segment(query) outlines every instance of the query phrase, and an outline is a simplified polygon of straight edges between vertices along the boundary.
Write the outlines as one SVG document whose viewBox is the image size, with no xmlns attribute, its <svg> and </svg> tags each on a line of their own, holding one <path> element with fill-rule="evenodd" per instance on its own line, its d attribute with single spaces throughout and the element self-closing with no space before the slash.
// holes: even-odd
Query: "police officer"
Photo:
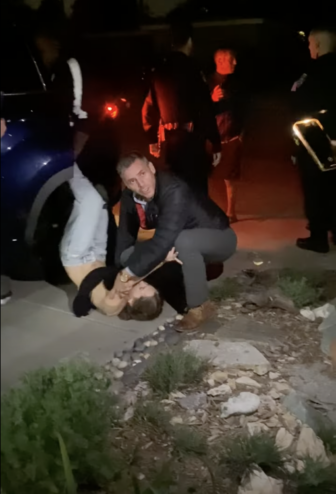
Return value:
<svg viewBox="0 0 336 494">
<path fill-rule="evenodd" d="M 185 180 L 192 188 L 207 193 L 208 187 L 209 161 L 206 150 L 206 139 L 212 144 L 213 158 L 213 166 L 217 165 L 220 159 L 221 143 L 210 95 L 206 83 L 201 74 L 197 69 L 191 57 L 193 47 L 192 34 L 192 26 L 184 21 L 172 24 L 172 37 L 173 51 L 153 71 L 150 90 L 143 106 L 142 113 L 143 127 L 148 137 L 150 154 L 159 158 L 162 145 L 165 149 L 165 160 L 171 171 Z"/>
<path fill-rule="evenodd" d="M 335 140 L 336 134 L 336 29 L 324 26 L 313 29 L 309 36 L 309 48 L 311 57 L 314 61 L 310 69 L 292 93 L 296 119 L 313 117 L 320 112 L 325 111 L 319 118 L 323 119 L 324 128 L 331 140 Z M 303 146 L 299 146 L 297 156 L 297 161 L 301 177 L 304 197 L 305 212 L 308 220 L 311 234 L 309 238 L 299 238 L 296 245 L 302 249 L 323 253 L 327 253 L 329 249 L 328 232 L 332 232 L 334 242 L 336 245 L 336 170 L 322 172 Z"/>
</svg>

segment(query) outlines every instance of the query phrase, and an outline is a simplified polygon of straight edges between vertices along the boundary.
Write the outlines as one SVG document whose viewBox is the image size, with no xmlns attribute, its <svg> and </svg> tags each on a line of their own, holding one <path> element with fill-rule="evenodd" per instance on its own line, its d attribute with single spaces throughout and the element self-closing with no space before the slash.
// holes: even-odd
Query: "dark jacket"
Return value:
<svg viewBox="0 0 336 494">
<path fill-rule="evenodd" d="M 213 103 L 215 111 L 217 123 L 222 142 L 226 141 L 241 134 L 243 130 L 243 119 L 244 115 L 245 99 L 240 82 L 236 74 L 222 75 L 216 72 L 209 79 L 210 94 L 218 84 L 222 88 L 224 95 L 223 99 L 218 102 Z"/>
<path fill-rule="evenodd" d="M 212 103 L 207 86 L 200 72 L 191 58 L 180 52 L 171 52 L 153 72 L 150 89 L 143 106 L 142 113 L 143 126 L 148 138 L 149 144 L 157 143 L 160 120 L 164 124 L 175 123 L 182 124 L 193 123 L 195 131 L 212 143 L 215 152 L 219 152 L 221 148 L 219 135 L 214 114 Z"/>
<path fill-rule="evenodd" d="M 292 95 L 294 115 L 294 119 L 297 120 L 301 118 L 314 116 L 323 109 L 328 111 L 321 115 L 321 121 L 324 125 L 327 132 L 332 139 L 336 138 L 336 53 L 330 53 L 320 57 L 314 61 L 309 70 L 305 81 Z"/>
<path fill-rule="evenodd" d="M 136 276 L 142 277 L 153 269 L 164 260 L 169 250 L 173 247 L 178 236 L 182 230 L 198 228 L 225 229 L 229 227 L 229 222 L 226 215 L 211 199 L 206 196 L 197 197 L 185 183 L 174 175 L 160 172 L 157 175 L 156 193 L 154 199 L 148 203 L 146 210 L 147 228 L 156 229 L 153 238 L 145 242 L 136 244 L 134 252 L 129 258 L 128 267 Z M 120 266 L 120 257 L 123 251 L 135 244 L 140 226 L 140 222 L 133 197 L 133 193 L 127 189 L 122 193 L 119 227 L 116 250 L 116 262 Z"/>
</svg>

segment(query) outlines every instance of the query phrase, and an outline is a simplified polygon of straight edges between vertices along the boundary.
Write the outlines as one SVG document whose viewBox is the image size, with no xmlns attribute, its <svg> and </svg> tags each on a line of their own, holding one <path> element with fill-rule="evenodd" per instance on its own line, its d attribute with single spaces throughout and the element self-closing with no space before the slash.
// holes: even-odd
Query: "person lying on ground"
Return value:
<svg viewBox="0 0 336 494">
<path fill-rule="evenodd" d="M 157 173 L 152 163 L 144 156 L 138 153 L 133 153 L 124 157 L 117 165 L 117 169 L 126 188 L 122 194 L 119 226 L 116 249 L 116 264 L 122 268 L 116 281 L 120 293 L 124 284 L 128 289 L 165 259 L 169 251 L 174 247 L 179 254 L 179 258 L 182 262 L 182 270 L 188 309 L 188 313 L 181 322 L 178 331 L 194 329 L 213 314 L 213 308 L 209 300 L 209 293 L 206 274 L 206 263 L 222 263 L 231 257 L 236 250 L 237 240 L 235 233 L 230 227 L 228 217 L 210 198 L 191 190 L 186 183 L 174 175 L 162 172 Z M 136 243 L 139 228 L 156 229 L 153 238 L 145 242 Z"/>
</svg>

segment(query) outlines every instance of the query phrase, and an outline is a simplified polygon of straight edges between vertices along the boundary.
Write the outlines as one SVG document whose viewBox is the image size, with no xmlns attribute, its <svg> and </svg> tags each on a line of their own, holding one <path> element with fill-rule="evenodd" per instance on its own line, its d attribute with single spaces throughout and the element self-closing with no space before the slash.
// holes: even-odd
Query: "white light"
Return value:
<svg viewBox="0 0 336 494">
<path fill-rule="evenodd" d="M 25 122 L 25 119 L 22 119 L 19 121 L 24 122 Z"/>
<path fill-rule="evenodd" d="M 7 150 L 11 150 L 12 148 L 11 147 L 7 147 Z"/>
<path fill-rule="evenodd" d="M 17 242 L 17 239 L 12 239 L 13 242 Z"/>
</svg>

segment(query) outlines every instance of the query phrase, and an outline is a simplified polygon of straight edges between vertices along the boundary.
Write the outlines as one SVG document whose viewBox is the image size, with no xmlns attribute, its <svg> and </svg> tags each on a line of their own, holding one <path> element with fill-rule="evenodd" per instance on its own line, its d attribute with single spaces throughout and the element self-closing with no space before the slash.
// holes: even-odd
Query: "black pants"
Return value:
<svg viewBox="0 0 336 494">
<path fill-rule="evenodd" d="M 305 213 L 310 225 L 311 236 L 319 240 L 324 241 L 328 239 L 328 231 L 332 231 L 333 234 L 336 234 L 336 171 L 322 172 L 304 149 L 298 157 L 298 162 L 303 190 Z"/>
<path fill-rule="evenodd" d="M 189 132 L 185 130 L 178 129 L 165 132 L 165 141 L 164 145 L 165 155 L 165 161 L 170 170 L 185 181 L 192 189 L 203 193 L 208 194 L 208 178 L 210 167 L 209 158 L 206 151 L 206 143 L 204 137 L 196 132 Z"/>
</svg>

